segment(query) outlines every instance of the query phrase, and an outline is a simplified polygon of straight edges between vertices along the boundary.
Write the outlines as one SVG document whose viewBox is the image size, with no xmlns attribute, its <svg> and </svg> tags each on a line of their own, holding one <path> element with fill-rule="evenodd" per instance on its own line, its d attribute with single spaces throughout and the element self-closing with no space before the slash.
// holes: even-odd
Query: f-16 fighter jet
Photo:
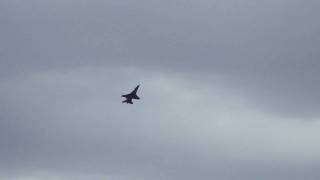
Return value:
<svg viewBox="0 0 320 180">
<path fill-rule="evenodd" d="M 122 101 L 122 103 L 133 104 L 132 99 L 137 99 L 137 100 L 141 99 L 136 95 L 138 94 L 136 94 L 140 85 L 136 86 L 136 87 L 131 93 L 124 95 L 121 96 L 126 98 L 126 100 Z"/>
</svg>

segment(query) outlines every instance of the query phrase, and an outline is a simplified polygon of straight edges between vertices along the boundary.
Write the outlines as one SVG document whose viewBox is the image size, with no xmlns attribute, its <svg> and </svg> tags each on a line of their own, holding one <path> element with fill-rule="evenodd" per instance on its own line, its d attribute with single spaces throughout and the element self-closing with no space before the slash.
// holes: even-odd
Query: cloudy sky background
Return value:
<svg viewBox="0 0 320 180">
<path fill-rule="evenodd" d="M 320 146 L 318 142 L 320 134 L 319 108 L 320 44 L 319 2 L 314 0 L 305 1 L 299 0 L 200 0 L 196 1 L 176 0 L 151 1 L 147 0 L 126 1 L 50 0 L 0 0 L 0 179 L 13 180 L 99 180 L 103 179 L 126 180 L 192 180 L 196 179 L 211 180 L 260 180 L 312 180 L 320 178 Z M 120 96 L 140 83 L 141 87 L 139 94 L 142 99 L 133 105 L 122 105 Z"/>
</svg>

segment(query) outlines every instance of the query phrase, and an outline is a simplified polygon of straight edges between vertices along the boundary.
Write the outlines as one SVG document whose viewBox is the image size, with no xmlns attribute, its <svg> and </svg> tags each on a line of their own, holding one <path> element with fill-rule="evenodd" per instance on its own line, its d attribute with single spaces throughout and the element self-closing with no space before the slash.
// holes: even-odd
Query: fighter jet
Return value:
<svg viewBox="0 0 320 180">
<path fill-rule="evenodd" d="M 121 96 L 127 99 L 123 101 L 122 102 L 122 103 L 133 104 L 132 99 L 137 99 L 137 100 L 141 99 L 136 95 L 138 94 L 136 94 L 140 85 L 136 86 L 136 87 L 131 93 L 124 95 Z"/>
</svg>

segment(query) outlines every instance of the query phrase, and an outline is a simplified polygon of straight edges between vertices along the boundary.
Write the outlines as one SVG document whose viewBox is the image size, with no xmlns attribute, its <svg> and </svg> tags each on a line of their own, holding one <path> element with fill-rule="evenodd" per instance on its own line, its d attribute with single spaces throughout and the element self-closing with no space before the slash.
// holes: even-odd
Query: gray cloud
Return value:
<svg viewBox="0 0 320 180">
<path fill-rule="evenodd" d="M 320 176 L 314 169 L 318 164 L 320 146 L 316 143 L 318 122 L 302 122 L 266 116 L 246 108 L 246 102 L 243 98 L 230 94 L 218 77 L 214 87 L 208 86 L 197 90 L 192 86 L 202 84 L 182 80 L 179 76 L 159 74 L 148 76 L 151 72 L 132 69 L 85 68 L 72 70 L 35 73 L 25 77 L 15 77 L 1 84 L 1 98 L 7 107 L 2 111 L 1 132 L 1 141 L 3 145 L 1 156 L 1 168 L 17 177 L 25 175 L 25 177 L 43 177 L 41 171 L 50 172 L 48 176 L 58 180 L 61 175 L 68 180 L 68 173 L 72 173 L 71 177 L 76 177 L 82 174 L 95 174 L 108 177 L 147 179 L 193 179 L 197 177 L 203 179 L 233 179 L 237 178 L 250 179 L 262 178 L 297 179 L 304 177 L 311 178 Z M 119 92 L 129 86 L 133 75 L 144 82 L 141 93 L 143 100 L 134 106 L 122 106 L 117 97 Z M 113 82 L 114 76 L 126 83 Z"/>
<path fill-rule="evenodd" d="M 318 165 L 319 147 L 316 142 L 318 122 L 309 120 L 317 120 L 319 103 L 318 62 L 319 2 L 295 0 L 248 1 L 177 1 L 75 1 L 71 0 L 39 1 L 0 0 L 0 92 L 1 106 L 0 143 L 4 145 L 1 151 L 0 178 L 78 179 L 83 175 L 84 179 L 104 178 L 125 179 L 270 179 L 317 179 L 319 175 L 315 169 Z M 125 90 L 142 82 L 143 101 L 134 106 L 122 106 L 118 97 Z"/>
<path fill-rule="evenodd" d="M 237 91 L 244 89 L 244 94 L 253 100 L 261 110 L 288 116 L 316 116 L 319 103 L 317 79 L 319 66 L 318 60 L 319 54 L 318 49 L 319 45 L 318 36 L 319 24 L 317 20 L 319 13 L 317 9 L 319 3 L 315 1 L 265 1 L 261 2 L 249 1 L 207 1 L 203 0 L 195 2 L 183 1 L 140 1 L 136 2 L 126 1 L 119 2 L 111 1 L 73 1 L 28 1 L 1 1 L 2 12 L 1 47 L 2 51 L 1 72 L 4 76 L 8 74 L 28 72 L 35 69 L 45 69 L 81 66 L 109 66 L 113 64 L 128 66 L 138 66 L 170 69 L 177 72 L 206 73 L 204 76 L 215 74 L 220 74 L 228 77 L 232 84 L 238 84 Z"/>
</svg>

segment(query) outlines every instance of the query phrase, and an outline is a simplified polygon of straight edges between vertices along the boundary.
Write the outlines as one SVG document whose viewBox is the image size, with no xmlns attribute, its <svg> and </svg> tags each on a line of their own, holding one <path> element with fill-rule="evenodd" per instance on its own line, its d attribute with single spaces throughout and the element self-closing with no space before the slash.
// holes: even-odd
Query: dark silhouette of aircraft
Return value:
<svg viewBox="0 0 320 180">
<path fill-rule="evenodd" d="M 121 96 L 126 98 L 126 100 L 122 101 L 122 103 L 133 104 L 132 99 L 137 99 L 137 100 L 141 99 L 136 95 L 138 94 L 136 94 L 140 85 L 136 86 L 136 87 L 131 93 L 124 95 Z"/>
</svg>

